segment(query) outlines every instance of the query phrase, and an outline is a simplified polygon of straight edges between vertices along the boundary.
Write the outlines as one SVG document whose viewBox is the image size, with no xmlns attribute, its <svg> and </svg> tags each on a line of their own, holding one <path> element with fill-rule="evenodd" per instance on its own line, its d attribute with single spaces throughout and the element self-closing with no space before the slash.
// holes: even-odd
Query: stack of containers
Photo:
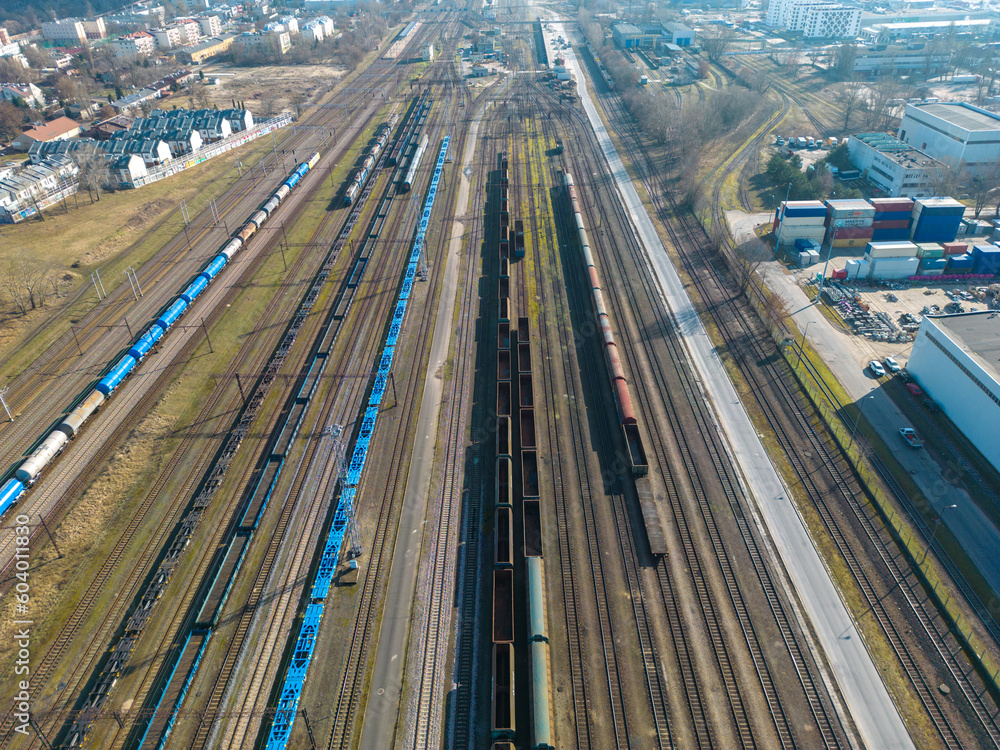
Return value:
<svg viewBox="0 0 1000 750">
<path fill-rule="evenodd" d="M 944 259 L 944 249 L 942 245 L 937 243 L 917 243 L 917 256 L 920 260 L 920 273 L 928 273 L 932 275 L 936 273 L 942 273 L 946 262 Z"/>
<path fill-rule="evenodd" d="M 865 259 L 869 265 L 868 279 L 900 279 L 916 275 L 920 261 L 917 255 L 918 247 L 911 242 L 872 242 L 867 245 Z"/>
<path fill-rule="evenodd" d="M 843 200 L 826 200 L 827 212 L 826 224 L 827 228 L 827 239 L 833 247 L 864 247 L 872 240 L 873 234 L 872 226 L 875 210 L 873 206 L 865 200 L 857 199 L 847 199 Z"/>
<path fill-rule="evenodd" d="M 874 198 L 869 201 L 875 210 L 872 223 L 873 231 L 872 241 L 902 241 L 909 239 L 911 217 L 914 203 L 912 199 L 906 198 Z"/>
<path fill-rule="evenodd" d="M 1000 248 L 995 245 L 974 245 L 972 253 L 974 264 L 973 273 L 978 274 L 987 275 L 991 274 L 996 275 L 1000 274 Z"/>
<path fill-rule="evenodd" d="M 822 243 L 826 230 L 824 223 L 826 215 L 826 208 L 821 201 L 788 201 L 781 204 L 779 217 L 780 223 L 780 246 L 785 247 L 793 246 L 797 240 L 812 240 L 818 243 Z"/>
<path fill-rule="evenodd" d="M 935 197 L 915 199 L 910 230 L 910 240 L 916 243 L 935 242 L 933 243 L 954 242 L 965 211 L 964 205 L 950 197 Z"/>
</svg>

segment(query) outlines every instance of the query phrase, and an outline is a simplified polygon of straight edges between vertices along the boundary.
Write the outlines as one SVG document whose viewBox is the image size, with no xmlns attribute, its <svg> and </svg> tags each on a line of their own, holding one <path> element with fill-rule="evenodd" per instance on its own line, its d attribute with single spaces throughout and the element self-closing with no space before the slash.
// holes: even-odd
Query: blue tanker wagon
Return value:
<svg viewBox="0 0 1000 750">
<path fill-rule="evenodd" d="M 271 197 L 246 222 L 188 284 L 185 288 L 110 366 L 91 392 L 85 395 L 55 428 L 45 436 L 30 455 L 0 487 L 0 516 L 17 503 L 26 490 L 37 480 L 42 472 L 79 433 L 85 422 L 94 414 L 194 303 L 252 236 L 268 219 L 309 170 L 319 161 L 320 155 L 316 152 L 309 160 L 299 165 Z"/>
</svg>

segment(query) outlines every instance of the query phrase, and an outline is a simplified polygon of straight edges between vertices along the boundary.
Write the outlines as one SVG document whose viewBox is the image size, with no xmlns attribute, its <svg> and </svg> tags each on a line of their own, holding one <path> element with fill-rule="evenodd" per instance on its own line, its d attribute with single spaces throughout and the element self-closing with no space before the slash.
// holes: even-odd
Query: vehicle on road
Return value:
<svg viewBox="0 0 1000 750">
<path fill-rule="evenodd" d="M 899 432 L 908 445 L 913 448 L 919 448 L 923 447 L 923 441 L 919 439 L 915 431 L 911 428 L 906 427 L 899 429 Z"/>
<path fill-rule="evenodd" d="M 883 361 L 886 368 L 893 373 L 897 373 L 901 371 L 901 367 L 895 359 L 891 356 L 886 356 Z"/>
<path fill-rule="evenodd" d="M 873 360 L 869 362 L 868 367 L 873 376 L 880 377 L 885 376 L 885 371 L 881 363 L 877 360 Z"/>
<path fill-rule="evenodd" d="M 936 403 L 932 399 L 928 398 L 924 398 L 922 401 L 923 406 L 929 411 L 933 413 L 937 413 L 941 410 Z"/>
</svg>

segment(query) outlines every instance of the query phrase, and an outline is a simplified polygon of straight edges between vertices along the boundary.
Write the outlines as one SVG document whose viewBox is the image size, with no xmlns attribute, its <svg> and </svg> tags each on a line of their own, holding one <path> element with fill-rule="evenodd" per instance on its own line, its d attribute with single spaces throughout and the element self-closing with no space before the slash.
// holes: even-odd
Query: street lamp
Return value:
<svg viewBox="0 0 1000 750">
<path fill-rule="evenodd" d="M 952 505 L 945 506 L 937 516 L 932 534 L 932 540 L 925 549 L 924 555 L 921 559 L 921 564 L 923 563 L 927 555 L 931 545 L 937 541 L 936 536 L 939 527 L 943 521 L 943 517 L 946 511 L 957 507 L 957 504 L 950 504 Z"/>
</svg>

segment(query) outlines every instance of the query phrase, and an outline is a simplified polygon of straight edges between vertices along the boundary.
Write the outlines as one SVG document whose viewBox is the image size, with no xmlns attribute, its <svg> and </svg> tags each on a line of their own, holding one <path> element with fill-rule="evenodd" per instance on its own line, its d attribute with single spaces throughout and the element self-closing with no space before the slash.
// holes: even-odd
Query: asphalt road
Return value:
<svg viewBox="0 0 1000 750">
<path fill-rule="evenodd" d="M 671 312 L 702 382 L 707 398 L 713 405 L 749 489 L 759 509 L 829 661 L 864 743 L 869 747 L 890 750 L 915 747 L 852 620 L 782 482 L 768 456 L 722 364 L 713 351 L 713 345 L 672 264 L 596 110 L 588 88 L 582 83 L 583 71 L 572 48 L 564 52 L 576 74 L 581 101 L 595 131 L 621 195 L 660 282 L 666 308 Z M 557 32 L 572 39 L 565 28 Z"/>
<path fill-rule="evenodd" d="M 1000 548 L 1000 531 L 972 500 L 964 488 L 947 478 L 944 468 L 925 450 L 915 450 L 906 445 L 898 433 L 899 427 L 913 427 L 884 389 L 885 380 L 872 378 L 844 340 L 845 334 L 835 329 L 790 276 L 772 271 L 768 275 L 769 286 L 780 294 L 788 311 L 800 329 L 806 328 L 809 342 L 836 373 L 842 385 L 859 406 L 864 417 L 880 434 L 894 455 L 932 506 L 942 525 L 946 526 L 995 591 L 1000 591 L 1000 558 L 995 551 Z"/>
</svg>

